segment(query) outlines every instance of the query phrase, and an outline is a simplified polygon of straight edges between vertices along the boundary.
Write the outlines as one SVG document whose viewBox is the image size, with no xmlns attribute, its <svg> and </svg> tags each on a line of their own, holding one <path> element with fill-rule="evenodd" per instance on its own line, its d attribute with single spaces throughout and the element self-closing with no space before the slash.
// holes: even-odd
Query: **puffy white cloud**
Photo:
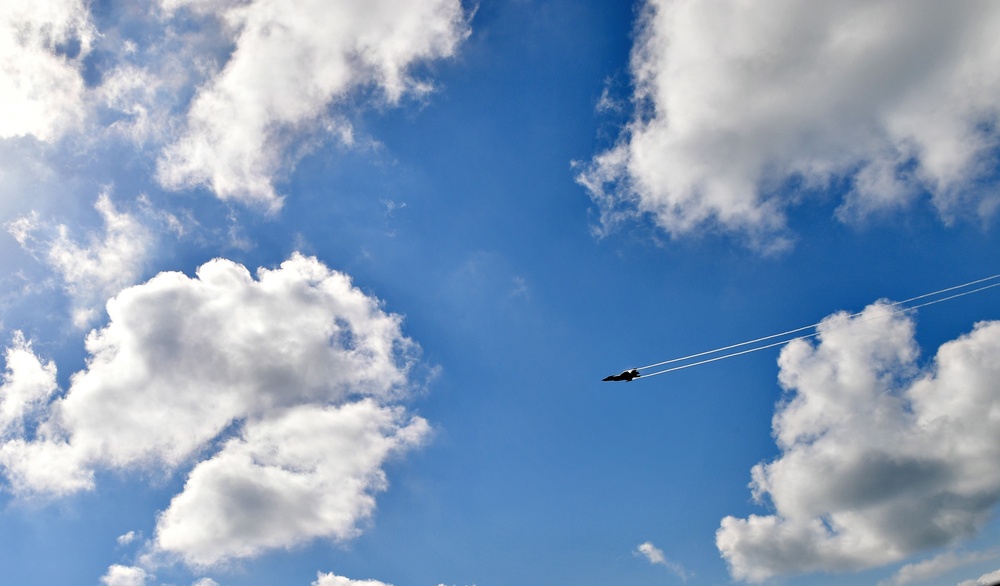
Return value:
<svg viewBox="0 0 1000 586">
<path fill-rule="evenodd" d="M 150 577 L 144 569 L 137 567 L 118 565 L 109 566 L 108 572 L 101 579 L 102 586 L 144 586 Z"/>
<path fill-rule="evenodd" d="M 126 289 L 108 303 L 110 322 L 105 328 L 91 332 L 85 343 L 90 356 L 87 369 L 73 375 L 69 392 L 51 405 L 51 415 L 39 429 L 40 438 L 61 438 L 79 461 L 122 467 L 153 464 L 176 468 L 237 420 L 263 417 L 273 411 L 306 403 L 329 403 L 364 394 L 389 400 L 403 390 L 414 344 L 400 334 L 400 317 L 382 312 L 377 301 L 353 287 L 348 276 L 328 269 L 315 259 L 296 255 L 276 269 L 259 269 L 257 281 L 243 266 L 219 258 L 200 267 L 194 279 L 179 273 L 161 273 L 146 283 Z"/>
<path fill-rule="evenodd" d="M 0 101 L 5 111 L 0 120 L 0 139 L 29 136 L 45 141 L 56 140 L 66 131 L 79 125 L 84 117 L 83 101 L 85 86 L 81 73 L 83 57 L 90 51 L 95 32 L 90 20 L 87 3 L 82 0 L 41 0 L 34 2 L 4 2 L 0 8 Z"/>
<path fill-rule="evenodd" d="M 311 586 L 393 586 L 376 580 L 354 580 L 341 576 L 336 575 L 332 573 L 319 573 L 316 581 L 313 582 Z"/>
<path fill-rule="evenodd" d="M 35 236 L 46 229 L 36 215 L 24 216 L 8 224 L 7 229 L 25 249 L 42 254 L 46 263 L 58 274 L 73 301 L 73 323 L 79 327 L 85 327 L 96 319 L 99 307 L 109 298 L 138 279 L 152 245 L 153 239 L 149 229 L 133 215 L 116 209 L 107 192 L 99 196 L 95 206 L 105 223 L 103 235 L 90 234 L 87 245 L 80 246 L 70 237 L 68 228 L 63 224 L 58 227 L 56 236 L 50 239 Z"/>
<path fill-rule="evenodd" d="M 777 575 L 816 571 L 848 571 L 894 562 L 924 549 L 952 544 L 979 531 L 1000 498 L 1000 379 L 1000 322 L 981 322 L 968 334 L 941 346 L 931 367 L 919 369 L 911 319 L 876 303 L 854 318 L 840 312 L 820 324 L 817 345 L 801 340 L 789 344 L 780 354 L 780 382 L 789 394 L 774 415 L 773 430 L 782 455 L 773 461 L 753 467 L 751 488 L 756 499 L 771 504 L 774 514 L 744 518 L 725 517 L 717 534 L 717 545 L 736 579 L 758 581 Z"/>
<path fill-rule="evenodd" d="M 186 6 L 196 13 L 216 15 L 233 35 L 236 48 L 222 70 L 199 89 L 191 104 L 184 134 L 165 150 L 159 162 L 159 179 L 167 188 L 177 189 L 206 184 L 221 198 L 253 202 L 274 209 L 282 202 L 272 186 L 272 176 L 302 153 L 291 151 L 292 140 L 317 134 L 310 130 L 324 127 L 350 141 L 350 128 L 327 113 L 330 106 L 347 99 L 352 92 L 376 88 L 388 103 L 395 103 L 406 93 L 425 93 L 430 87 L 412 78 L 408 71 L 417 62 L 450 56 L 468 31 L 460 0 L 407 1 L 403 0 L 354 0 L 332 3 L 321 0 L 300 0 L 293 6 L 277 0 L 254 0 L 247 2 L 192 0 L 161 0 L 169 12 Z"/>
<path fill-rule="evenodd" d="M 0 460 L 12 489 L 17 494 L 63 494 L 92 487 L 96 468 L 172 470 L 198 459 L 183 490 L 159 517 L 152 553 L 177 556 L 191 565 L 207 565 L 317 538 L 350 539 L 374 510 L 374 494 L 387 486 L 381 467 L 385 460 L 421 444 L 430 431 L 427 422 L 391 405 L 407 396 L 416 383 L 409 376 L 419 348 L 401 333 L 401 317 L 383 311 L 378 301 L 354 287 L 347 275 L 331 270 L 315 259 L 296 254 L 276 269 L 259 269 L 256 280 L 244 266 L 218 258 L 200 267 L 194 278 L 178 273 L 162 273 L 145 283 L 126 289 L 108 303 L 109 324 L 87 336 L 88 368 L 74 374 L 67 392 L 44 407 L 35 432 L 9 438 L 0 448 Z"/>
<path fill-rule="evenodd" d="M 194 467 L 183 490 L 158 518 L 155 546 L 159 551 L 176 554 L 191 566 L 210 566 L 232 558 L 252 557 L 268 549 L 287 548 L 322 536 L 344 541 L 358 534 L 357 522 L 370 516 L 375 506 L 374 492 L 386 488 L 386 478 L 380 467 L 387 457 L 420 444 L 430 429 L 423 418 L 408 418 L 401 408 L 380 407 L 370 399 L 338 407 L 297 407 L 279 416 L 247 424 L 239 438 L 230 439 L 216 455 Z"/>
<path fill-rule="evenodd" d="M 994 192 L 976 185 L 996 164 L 1000 47 L 994 40 L 1000 21 L 1000 6 L 991 3 L 884 0 L 816 4 L 800 0 L 763 3 L 648 0 L 640 14 L 631 61 L 636 113 L 612 149 L 598 154 L 578 178 L 600 206 L 605 227 L 635 213 L 650 214 L 662 228 L 677 236 L 710 227 L 745 235 L 755 247 L 772 248 L 786 246 L 785 209 L 799 202 L 803 194 L 846 177 L 851 186 L 837 213 L 846 220 L 905 205 L 926 190 L 946 219 L 959 212 L 990 214 L 998 202 Z M 800 184 L 795 190 L 784 189 L 788 181 Z"/>
</svg>

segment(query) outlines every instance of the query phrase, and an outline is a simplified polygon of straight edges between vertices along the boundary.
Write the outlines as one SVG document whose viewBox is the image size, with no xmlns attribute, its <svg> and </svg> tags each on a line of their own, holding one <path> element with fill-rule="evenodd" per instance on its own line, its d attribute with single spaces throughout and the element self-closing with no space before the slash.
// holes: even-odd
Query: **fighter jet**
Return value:
<svg viewBox="0 0 1000 586">
<path fill-rule="evenodd" d="M 641 375 L 636 368 L 631 370 L 627 370 L 617 375 L 611 375 L 601 380 L 605 381 L 622 381 L 631 382 L 635 378 L 641 377 Z"/>
</svg>

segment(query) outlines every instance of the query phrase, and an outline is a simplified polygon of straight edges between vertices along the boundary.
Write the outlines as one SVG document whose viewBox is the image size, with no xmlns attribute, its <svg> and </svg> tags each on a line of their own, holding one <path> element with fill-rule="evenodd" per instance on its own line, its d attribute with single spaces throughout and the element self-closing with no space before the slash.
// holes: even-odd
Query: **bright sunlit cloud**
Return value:
<svg viewBox="0 0 1000 586">
<path fill-rule="evenodd" d="M 830 584 L 853 584 L 856 568 L 886 586 L 973 579 L 992 569 L 1000 470 L 992 409 L 1000 287 L 921 313 L 921 324 L 869 307 L 865 320 L 831 316 L 820 340 L 787 346 L 775 381 L 777 346 L 622 385 L 599 380 L 626 367 L 709 348 L 788 329 L 881 294 L 904 296 L 998 273 L 1000 190 L 1000 7 L 983 1 L 699 2 L 688 0 L 155 0 L 7 0 L 0 10 L 0 582 L 58 584 L 232 586 L 256 582 L 322 586 L 410 584 L 628 583 L 636 575 L 677 583 L 768 580 L 810 585 L 813 571 L 837 570 Z M 587 542 L 568 545 L 586 524 Z"/>
<path fill-rule="evenodd" d="M 30 136 L 42 141 L 55 141 L 69 130 L 80 126 L 85 116 L 84 99 L 85 87 L 81 71 L 83 59 L 90 51 L 95 34 L 87 4 L 82 0 L 40 0 L 36 2 L 5 2 L 0 8 L 0 102 L 3 106 L 3 114 L 0 118 L 0 139 Z"/>
<path fill-rule="evenodd" d="M 943 218 L 991 216 L 999 203 L 994 189 L 976 183 L 990 177 L 997 160 L 1000 77 L 1000 46 L 995 42 L 1000 6 L 989 3 L 951 3 L 898 1 L 815 3 L 792 0 L 758 3 L 651 0 L 643 6 L 631 59 L 635 113 L 614 147 L 597 155 L 579 177 L 601 209 L 603 229 L 634 213 L 649 214 L 661 228 L 676 236 L 714 228 L 744 236 L 756 249 L 777 250 L 789 245 L 785 210 L 802 202 L 803 193 L 827 189 L 844 179 L 849 185 L 836 214 L 848 221 L 903 207 L 926 192 Z"/>
<path fill-rule="evenodd" d="M 45 407 L 52 395 L 57 389 L 55 364 L 51 361 L 43 362 L 37 357 L 21 331 L 15 331 L 10 346 L 6 348 L 4 355 L 5 370 L 0 387 L 0 438 L 16 437 L 25 434 L 24 421 L 31 418 Z"/>
<path fill-rule="evenodd" d="M 341 576 L 336 575 L 333 573 L 319 573 L 316 581 L 312 582 L 312 586 L 393 586 L 376 580 L 354 580 Z"/>
<path fill-rule="evenodd" d="M 428 435 L 429 427 L 425 419 L 408 417 L 401 408 L 378 407 L 371 399 L 338 407 L 301 406 L 259 422 L 248 423 L 240 437 L 228 441 L 216 455 L 198 464 L 190 474 L 183 490 L 158 518 L 155 551 L 179 555 L 189 566 L 212 566 L 231 559 L 253 557 L 270 549 L 287 548 L 321 537 L 344 541 L 361 533 L 357 523 L 371 516 L 375 506 L 374 493 L 386 489 L 387 481 L 381 466 L 388 456 L 419 446 Z"/>
<path fill-rule="evenodd" d="M 975 535 L 990 517 L 1000 497 L 1000 438 L 996 418 L 1000 410 L 1000 321 L 981 322 L 969 333 L 940 347 L 932 365 L 926 371 L 918 367 L 913 321 L 879 302 L 852 319 L 845 312 L 831 316 L 820 325 L 817 345 L 801 340 L 790 343 L 779 356 L 780 381 L 788 394 L 774 416 L 773 429 L 781 454 L 776 460 L 753 467 L 751 485 L 755 499 L 774 507 L 774 514 L 724 518 L 717 533 L 717 545 L 736 579 L 758 582 L 775 576 L 817 571 L 841 572 L 892 563 L 926 549 L 949 545 Z"/>
<path fill-rule="evenodd" d="M 152 578 L 146 571 L 138 567 L 120 565 L 116 564 L 109 567 L 108 571 L 101 579 L 101 586 L 145 586 L 147 583 L 147 579 Z"/>
<path fill-rule="evenodd" d="M 148 564 L 176 558 L 192 566 L 209 566 L 322 537 L 344 541 L 359 534 L 358 522 L 373 515 L 376 493 L 387 487 L 383 461 L 422 444 L 429 435 L 429 424 L 392 403 L 406 397 L 417 383 L 410 374 L 419 348 L 401 333 L 400 317 L 383 312 L 378 301 L 355 288 L 347 275 L 330 270 L 314 258 L 294 255 L 277 269 L 259 269 L 256 280 L 242 265 L 220 259 L 204 264 L 193 279 L 179 273 L 165 273 L 123 291 L 108 303 L 109 324 L 87 336 L 88 368 L 75 374 L 65 395 L 55 399 L 55 365 L 42 362 L 19 333 L 8 350 L 0 414 L 6 431 L 0 459 L 11 490 L 20 495 L 62 495 L 94 487 L 94 471 L 100 469 L 172 471 L 195 460 L 183 490 L 158 518 Z M 116 569 L 109 579 L 123 580 L 137 572 Z M 213 454 L 212 442 L 222 442 Z"/>
<path fill-rule="evenodd" d="M 163 4 L 170 12 L 184 7 L 220 19 L 234 39 L 235 49 L 222 70 L 199 89 L 191 104 L 182 137 L 167 147 L 159 162 L 159 179 L 171 190 L 206 185 L 220 198 L 237 200 L 275 209 L 282 203 L 272 184 L 275 175 L 293 165 L 311 139 L 326 133 L 339 134 L 344 141 L 351 142 L 349 123 L 328 114 L 330 105 L 350 99 L 350 93 L 375 89 L 389 105 L 397 103 L 405 95 L 426 93 L 431 87 L 411 75 L 410 70 L 418 62 L 452 56 L 468 29 L 459 0 L 416 2 L 394 0 L 331 2 L 307 0 L 291 10 L 274 0 L 257 0 L 239 4 L 185 0 L 164 0 Z"/>
</svg>

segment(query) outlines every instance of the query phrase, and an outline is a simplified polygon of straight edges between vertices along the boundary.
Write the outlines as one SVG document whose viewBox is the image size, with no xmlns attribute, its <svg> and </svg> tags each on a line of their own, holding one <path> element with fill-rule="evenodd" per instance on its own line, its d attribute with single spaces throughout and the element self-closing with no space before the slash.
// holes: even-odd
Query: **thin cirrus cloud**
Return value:
<svg viewBox="0 0 1000 586">
<path fill-rule="evenodd" d="M 247 3 L 163 0 L 163 7 L 170 12 L 189 7 L 193 13 L 219 18 L 232 35 L 236 47 L 220 72 L 199 88 L 186 115 L 185 128 L 180 137 L 166 147 L 158 162 L 158 178 L 166 188 L 177 189 L 206 186 L 222 199 L 232 199 L 276 210 L 282 202 L 273 185 L 275 175 L 293 165 L 297 153 L 291 147 L 321 127 L 349 143 L 352 139 L 349 123 L 334 116 L 330 106 L 349 99 L 352 93 L 375 89 L 385 103 L 396 104 L 404 95 L 427 93 L 429 84 L 416 80 L 409 72 L 417 63 L 452 56 L 469 29 L 459 0 L 416 2 L 394 0 L 331 2 L 304 0 L 294 11 L 273 0 L 257 0 Z"/>
<path fill-rule="evenodd" d="M 92 233 L 85 244 L 79 244 L 71 236 L 67 226 L 59 225 L 51 236 L 45 233 L 54 231 L 34 214 L 23 216 L 7 224 L 7 230 L 23 248 L 36 255 L 58 276 L 71 300 L 73 324 L 81 328 L 87 327 L 98 317 L 100 308 L 106 300 L 139 278 L 153 244 L 153 234 L 149 227 L 134 215 L 117 209 L 107 192 L 102 192 L 94 206 L 104 222 L 103 234 Z"/>
<path fill-rule="evenodd" d="M 1000 46 L 994 40 L 1000 21 L 1000 5 L 976 2 L 949 4 L 892 0 L 816 4 L 792 0 L 764 4 L 731 2 L 709 4 L 685 1 L 649 0 L 641 11 L 631 61 L 636 113 L 612 148 L 596 155 L 577 177 L 601 208 L 603 230 L 635 214 L 649 214 L 660 227 L 676 237 L 710 228 L 740 235 L 760 250 L 778 250 L 791 245 L 785 212 L 803 199 L 800 194 L 845 180 L 849 183 L 836 215 L 847 222 L 903 207 L 926 192 L 946 222 L 960 216 L 990 217 L 1000 202 L 994 192 L 979 184 L 995 163 L 1000 134 L 997 130 Z M 802 186 L 789 190 L 789 182 Z"/>
<path fill-rule="evenodd" d="M 54 366 L 39 359 L 19 336 L 7 352 L 7 371 L 0 406 L 5 425 L 0 461 L 11 491 L 24 497 L 57 496 L 94 488 L 94 472 L 99 469 L 174 471 L 188 463 L 194 464 L 183 490 L 158 517 L 155 533 L 140 564 L 145 571 L 177 559 L 193 567 L 211 566 L 316 539 L 348 540 L 358 534 L 358 523 L 374 514 L 375 495 L 387 487 L 383 461 L 420 446 L 430 436 L 429 424 L 398 405 L 420 383 L 413 371 L 419 348 L 402 334 L 400 317 L 382 311 L 380 303 L 353 286 L 347 275 L 329 269 L 316 259 L 295 254 L 278 268 L 259 270 L 255 279 L 243 266 L 219 258 L 200 267 L 194 278 L 178 273 L 162 273 L 147 282 L 124 290 L 108 303 L 109 323 L 87 336 L 88 368 L 73 375 L 65 395 L 58 394 Z"/>
<path fill-rule="evenodd" d="M 941 346 L 931 366 L 920 368 L 912 318 L 893 312 L 891 307 L 878 302 L 853 319 L 843 312 L 829 317 L 820 325 L 817 345 L 799 340 L 788 345 L 779 356 L 780 381 L 788 394 L 773 418 L 774 434 L 782 454 L 773 461 L 754 466 L 751 485 L 755 499 L 773 506 L 774 514 L 723 518 L 716 542 L 735 579 L 759 582 L 775 576 L 820 571 L 840 571 L 869 568 L 895 562 L 921 551 L 954 544 L 979 532 L 1000 500 L 1000 436 L 996 419 L 1000 404 L 996 383 L 1000 376 L 1000 321 L 979 322 L 971 332 Z"/>
</svg>

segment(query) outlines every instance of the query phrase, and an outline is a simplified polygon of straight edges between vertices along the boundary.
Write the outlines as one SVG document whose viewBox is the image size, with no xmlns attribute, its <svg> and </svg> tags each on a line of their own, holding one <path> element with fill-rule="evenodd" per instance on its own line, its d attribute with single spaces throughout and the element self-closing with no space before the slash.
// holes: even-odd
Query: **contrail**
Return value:
<svg viewBox="0 0 1000 586">
<path fill-rule="evenodd" d="M 888 306 L 900 308 L 887 315 L 894 315 L 950 300 L 1000 286 L 1000 282 L 987 285 L 911 306 L 905 305 L 916 301 L 961 289 L 1000 278 L 1000 274 L 975 280 L 897 302 L 889 303 Z M 821 322 L 797 328 L 780 333 L 664 361 L 636 368 L 636 370 L 643 370 L 699 358 L 797 333 L 817 327 Z M 810 338 L 816 336 L 818 332 L 786 339 L 755 347 L 676 366 L 648 374 L 642 374 L 640 379 L 667 373 L 762 350 L 789 343 L 795 340 Z M 857 312 L 847 317 L 851 318 L 859 316 L 864 312 Z"/>
</svg>

